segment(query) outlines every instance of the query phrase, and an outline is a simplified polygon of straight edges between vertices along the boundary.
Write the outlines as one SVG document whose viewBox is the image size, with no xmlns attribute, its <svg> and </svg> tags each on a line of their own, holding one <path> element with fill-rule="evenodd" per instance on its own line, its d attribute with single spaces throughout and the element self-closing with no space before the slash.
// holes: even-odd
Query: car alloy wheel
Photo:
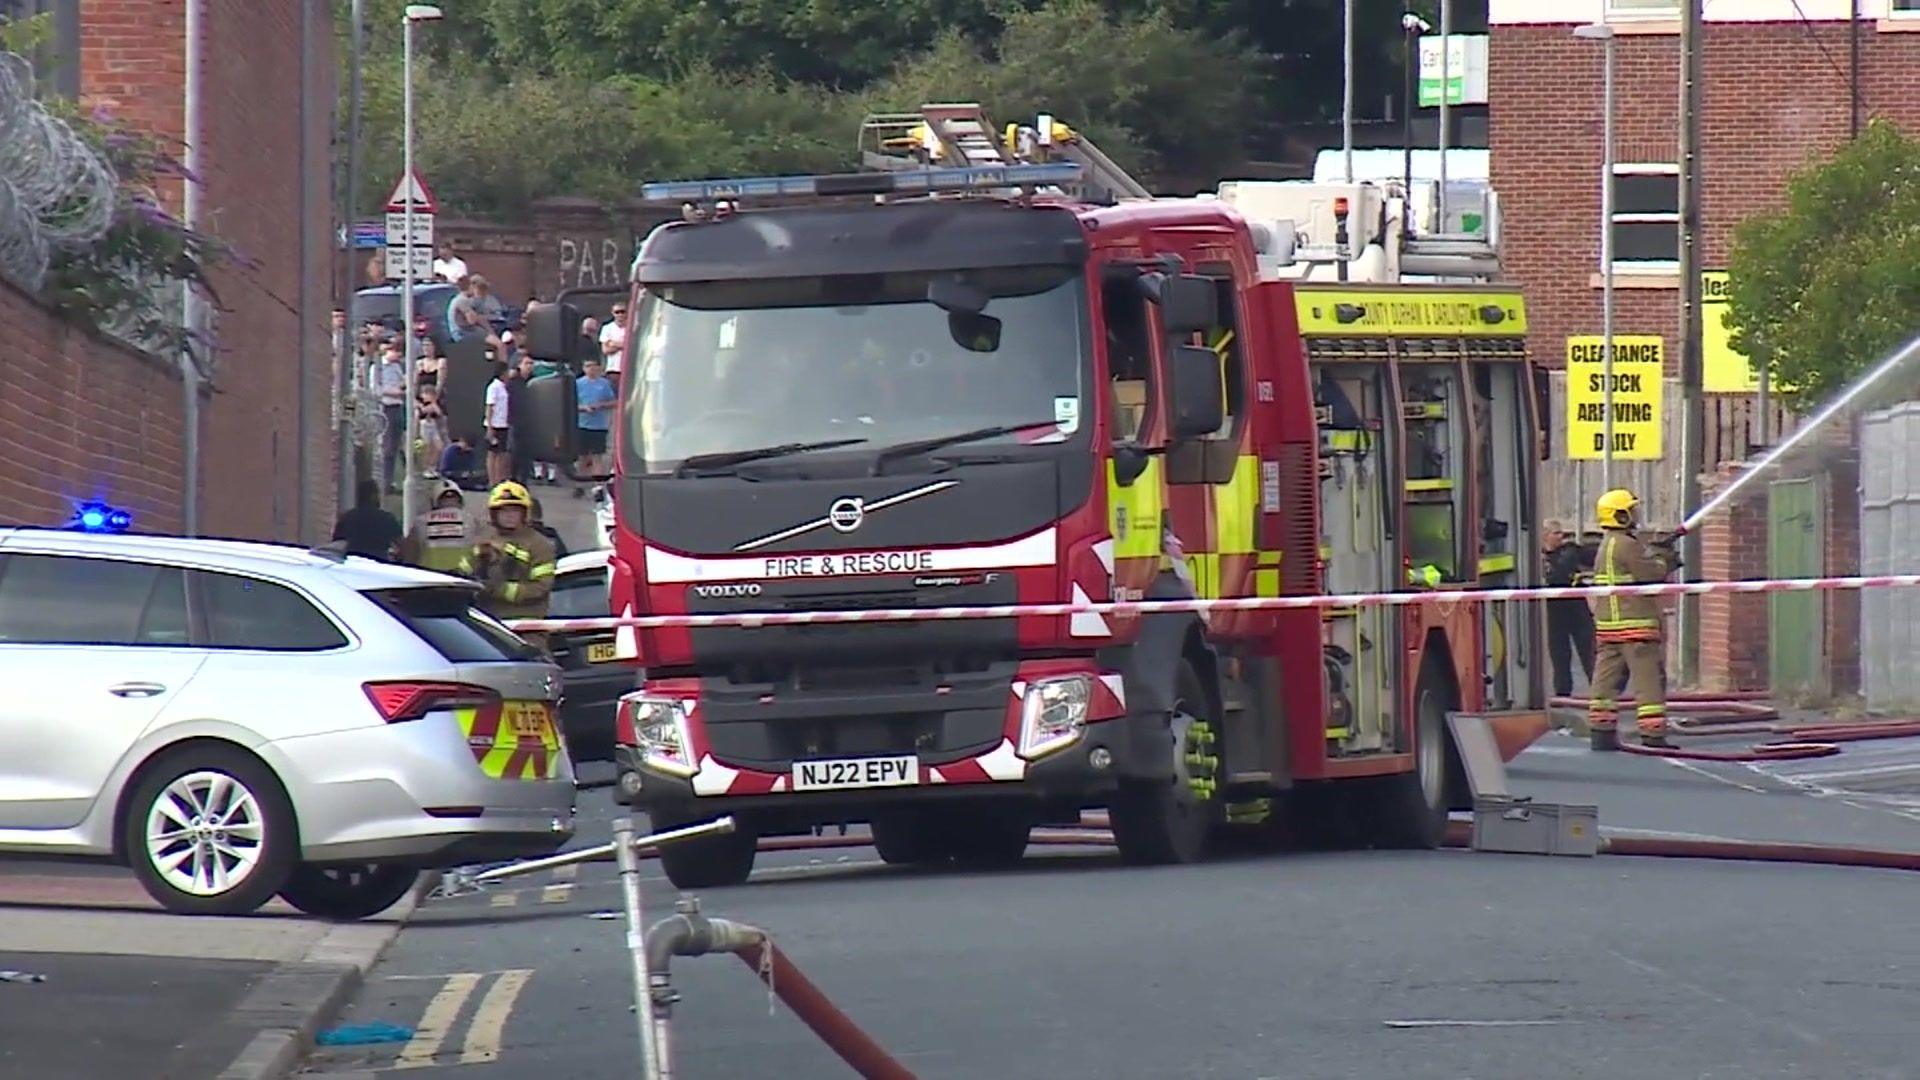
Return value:
<svg viewBox="0 0 1920 1080">
<path fill-rule="evenodd" d="M 225 894 L 248 880 L 260 862 L 266 837 L 265 817 L 253 792 L 232 776 L 212 770 L 198 770 L 179 776 L 162 790 L 148 811 L 145 832 L 148 859 L 158 876 L 174 889 L 191 896 L 210 897 Z"/>
</svg>

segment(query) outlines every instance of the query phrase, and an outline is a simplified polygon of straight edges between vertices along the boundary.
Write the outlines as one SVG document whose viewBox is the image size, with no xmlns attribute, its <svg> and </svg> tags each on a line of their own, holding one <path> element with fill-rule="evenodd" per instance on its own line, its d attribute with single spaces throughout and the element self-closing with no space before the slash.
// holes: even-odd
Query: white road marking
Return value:
<svg viewBox="0 0 1920 1080">
<path fill-rule="evenodd" d="M 530 969 L 513 969 L 499 974 L 482 999 L 470 1024 L 460 1060 L 461 1064 L 491 1063 L 497 1060 L 503 1039 L 505 1025 L 518 996 L 532 974 Z"/>
<path fill-rule="evenodd" d="M 564 903 L 569 899 L 574 888 L 573 884 L 553 884 L 543 887 L 539 902 L 543 904 L 551 904 Z"/>
<path fill-rule="evenodd" d="M 490 906 L 497 908 L 512 907 L 518 903 L 518 894 L 514 892 L 504 892 L 495 894 L 490 897 Z"/>
<path fill-rule="evenodd" d="M 579 868 L 579 864 L 568 864 L 555 868 L 552 872 L 553 881 L 561 882 L 570 882 L 577 879 Z"/>
<path fill-rule="evenodd" d="M 459 973 L 446 976 L 445 984 L 429 1003 L 413 1036 L 402 1050 L 393 1068 L 398 1069 L 429 1067 L 435 1064 L 434 1059 L 452 1026 L 482 976 L 475 973 Z"/>
<path fill-rule="evenodd" d="M 1411 1019 L 1384 1021 L 1385 1026 L 1393 1028 L 1471 1027 L 1511 1027 L 1560 1025 L 1569 1021 L 1557 1019 Z"/>
</svg>

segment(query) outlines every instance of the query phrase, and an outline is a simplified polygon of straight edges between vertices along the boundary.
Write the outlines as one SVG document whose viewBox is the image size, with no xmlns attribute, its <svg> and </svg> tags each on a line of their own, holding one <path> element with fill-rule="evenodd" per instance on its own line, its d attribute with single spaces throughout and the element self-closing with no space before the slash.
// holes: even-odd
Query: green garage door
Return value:
<svg viewBox="0 0 1920 1080">
<path fill-rule="evenodd" d="M 1769 594 L 1769 652 L 1772 691 L 1779 696 L 1806 693 L 1824 695 L 1828 689 L 1824 645 L 1824 594 L 1814 591 Z M 1822 491 L 1817 480 L 1774 481 L 1770 486 L 1768 576 L 1774 578 L 1807 578 L 1823 576 L 1825 566 L 1823 540 L 1825 534 Z"/>
</svg>

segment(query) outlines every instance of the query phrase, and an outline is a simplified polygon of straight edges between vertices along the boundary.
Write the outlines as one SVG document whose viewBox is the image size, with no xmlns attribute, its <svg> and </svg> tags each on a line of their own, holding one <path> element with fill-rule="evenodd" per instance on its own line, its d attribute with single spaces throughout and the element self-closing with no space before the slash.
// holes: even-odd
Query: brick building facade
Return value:
<svg viewBox="0 0 1920 1080">
<path fill-rule="evenodd" d="M 218 367 L 200 407 L 200 527 L 205 534 L 294 540 L 320 538 L 330 531 L 333 507 L 329 342 L 333 59 L 331 13 L 325 0 L 50 0 L 77 6 L 77 50 L 78 90 L 82 99 L 178 145 L 186 140 L 186 3 L 200 3 L 202 227 L 237 248 L 245 263 L 216 271 Z M 0 395 L 0 441 L 11 461 L 37 461 L 0 488 L 0 520 L 45 521 L 67 512 L 73 498 L 100 497 L 125 503 L 138 514 L 140 527 L 176 528 L 182 523 L 183 391 L 174 367 L 62 325 L 11 288 L 0 294 L 17 349 Z M 161 193 L 177 212 L 184 196 L 178 183 Z"/>
<path fill-rule="evenodd" d="M 1505 270 L 1528 293 L 1533 355 L 1550 368 L 1564 363 L 1567 337 L 1601 333 L 1600 204 L 1603 45 L 1573 36 L 1575 26 L 1605 20 L 1615 29 L 1615 333 L 1663 337 L 1671 374 L 1679 359 L 1680 323 L 1676 201 L 1680 54 L 1678 4 L 1658 0 L 1491 0 L 1489 26 L 1491 181 L 1502 202 Z M 1781 205 L 1792 172 L 1829 154 L 1850 136 L 1854 74 L 1850 35 L 1857 35 L 1859 120 L 1883 116 L 1913 131 L 1920 123 L 1920 0 L 1860 0 L 1861 20 L 1849 24 L 1850 0 L 1717 0 L 1705 7 L 1701 133 L 1701 251 L 1704 270 L 1723 268 L 1738 222 Z M 1766 685 L 1766 606 L 1716 600 L 1702 605 L 1701 670 L 1727 689 Z M 1755 577 L 1768 566 L 1765 502 L 1707 524 L 1703 577 Z M 1845 452 L 1824 455 L 1826 572 L 1845 573 L 1857 566 L 1857 468 Z M 1824 616 L 1832 690 L 1856 685 L 1856 597 L 1832 597 Z"/>
</svg>

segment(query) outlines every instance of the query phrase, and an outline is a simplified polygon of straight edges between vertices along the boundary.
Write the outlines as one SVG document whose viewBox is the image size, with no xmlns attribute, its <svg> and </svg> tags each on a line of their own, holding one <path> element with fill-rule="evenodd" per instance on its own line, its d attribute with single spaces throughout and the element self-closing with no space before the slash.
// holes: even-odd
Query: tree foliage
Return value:
<svg viewBox="0 0 1920 1080">
<path fill-rule="evenodd" d="M 1870 366 L 1920 332 L 1920 143 L 1885 120 L 1873 120 L 1859 138 L 1826 162 L 1805 168 L 1790 181 L 1786 205 L 1776 212 L 1750 219 L 1737 228 L 1729 266 L 1732 344 L 1805 401 L 1825 400 Z"/>
<path fill-rule="evenodd" d="M 1278 123 L 1338 115 L 1343 0 L 472 0 L 443 6 L 446 18 L 416 32 L 416 155 L 443 201 L 455 211 L 512 216 L 541 195 L 621 196 L 644 181 L 728 173 L 851 167 L 859 118 L 868 110 L 900 111 L 934 100 L 980 100 L 1000 123 L 1047 111 L 1086 133 L 1129 169 L 1152 181 L 1201 187 L 1239 165 Z M 362 0 L 367 13 L 363 152 L 369 165 L 366 208 L 375 208 L 398 173 L 401 0 Z M 1398 0 L 1358 0 L 1360 36 L 1356 89 L 1364 114 L 1400 85 Z"/>
</svg>

